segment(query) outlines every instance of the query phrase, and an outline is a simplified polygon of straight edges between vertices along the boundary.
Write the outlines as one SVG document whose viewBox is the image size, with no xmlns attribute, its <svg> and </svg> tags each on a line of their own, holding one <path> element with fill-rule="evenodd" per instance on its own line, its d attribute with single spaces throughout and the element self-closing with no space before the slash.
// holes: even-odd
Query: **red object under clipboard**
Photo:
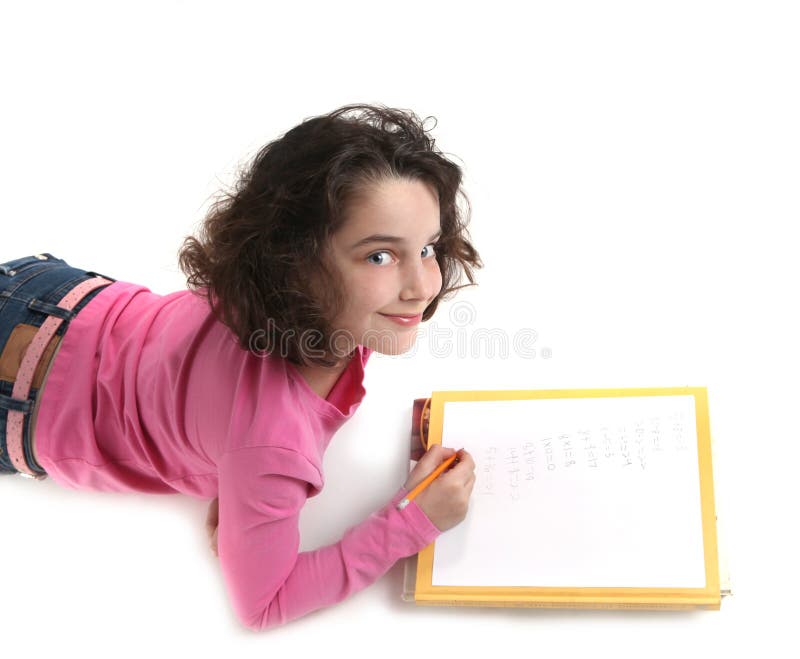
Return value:
<svg viewBox="0 0 800 659">
<path fill-rule="evenodd" d="M 411 460 L 418 461 L 427 450 L 427 443 L 430 415 L 430 404 L 431 398 L 415 398 L 412 409 L 412 418 L 409 456 Z"/>
</svg>

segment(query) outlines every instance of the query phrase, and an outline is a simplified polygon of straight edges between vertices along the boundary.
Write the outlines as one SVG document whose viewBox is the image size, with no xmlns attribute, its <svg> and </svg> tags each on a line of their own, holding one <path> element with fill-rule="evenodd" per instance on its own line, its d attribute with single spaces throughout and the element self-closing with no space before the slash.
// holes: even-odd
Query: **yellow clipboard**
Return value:
<svg viewBox="0 0 800 659">
<path fill-rule="evenodd" d="M 423 433 L 423 441 L 427 446 L 442 442 L 445 408 L 449 402 L 493 401 L 571 398 L 575 399 L 659 396 L 691 396 L 694 400 L 696 426 L 698 470 L 705 576 L 705 586 L 700 588 L 634 587 L 610 587 L 496 586 L 433 585 L 433 577 L 436 543 L 431 544 L 418 554 L 413 601 L 421 605 L 556 608 L 681 609 L 720 609 L 721 596 L 713 481 L 710 426 L 706 388 L 699 387 L 549 390 L 460 391 L 434 391 L 430 400 L 427 436 Z"/>
</svg>

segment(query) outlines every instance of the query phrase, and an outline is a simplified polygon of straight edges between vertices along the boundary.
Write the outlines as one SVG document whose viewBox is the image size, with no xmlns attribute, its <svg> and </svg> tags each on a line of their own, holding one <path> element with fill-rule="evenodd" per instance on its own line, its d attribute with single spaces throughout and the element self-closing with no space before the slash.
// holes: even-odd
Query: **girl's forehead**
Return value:
<svg viewBox="0 0 800 659">
<path fill-rule="evenodd" d="M 344 220 L 340 233 L 352 235 L 367 232 L 404 231 L 412 235 L 416 230 L 434 225 L 438 227 L 439 209 L 437 195 L 429 186 L 421 181 L 399 180 L 389 180 L 374 184 L 361 190 L 351 198 L 345 208 Z"/>
</svg>

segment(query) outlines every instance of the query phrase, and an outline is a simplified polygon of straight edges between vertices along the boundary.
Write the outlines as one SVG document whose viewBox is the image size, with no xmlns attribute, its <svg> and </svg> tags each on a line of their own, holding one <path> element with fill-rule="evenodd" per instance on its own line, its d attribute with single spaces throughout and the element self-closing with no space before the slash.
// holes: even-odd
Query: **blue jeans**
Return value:
<svg viewBox="0 0 800 659">
<path fill-rule="evenodd" d="M 31 387 L 27 401 L 18 401 L 11 398 L 16 374 L 8 373 L 18 361 L 17 349 L 19 341 L 8 342 L 17 325 L 23 324 L 40 328 L 50 313 L 64 319 L 55 334 L 61 338 L 67 330 L 69 323 L 105 286 L 88 293 L 70 312 L 55 306 L 70 290 L 83 281 L 95 277 L 98 273 L 72 267 L 63 260 L 46 253 L 16 259 L 0 264 L 0 474 L 18 473 L 8 455 L 6 440 L 8 410 L 23 411 L 23 442 L 25 458 L 33 471 L 41 475 L 46 472 L 34 460 L 31 445 L 30 423 L 39 389 Z M 113 278 L 101 275 L 113 282 Z M 33 332 L 31 328 L 20 328 Z"/>
</svg>

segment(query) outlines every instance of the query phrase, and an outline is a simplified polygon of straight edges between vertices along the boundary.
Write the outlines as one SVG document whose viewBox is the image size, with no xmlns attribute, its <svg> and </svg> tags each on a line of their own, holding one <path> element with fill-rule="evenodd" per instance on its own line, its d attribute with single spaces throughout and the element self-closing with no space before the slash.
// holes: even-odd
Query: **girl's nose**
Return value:
<svg viewBox="0 0 800 659">
<path fill-rule="evenodd" d="M 404 275 L 404 284 L 400 297 L 404 300 L 411 300 L 416 299 L 427 300 L 434 296 L 438 292 L 437 285 L 441 286 L 441 276 L 439 270 L 438 265 L 434 260 L 434 265 L 430 266 L 423 262 L 420 262 L 409 265 Z"/>
</svg>

